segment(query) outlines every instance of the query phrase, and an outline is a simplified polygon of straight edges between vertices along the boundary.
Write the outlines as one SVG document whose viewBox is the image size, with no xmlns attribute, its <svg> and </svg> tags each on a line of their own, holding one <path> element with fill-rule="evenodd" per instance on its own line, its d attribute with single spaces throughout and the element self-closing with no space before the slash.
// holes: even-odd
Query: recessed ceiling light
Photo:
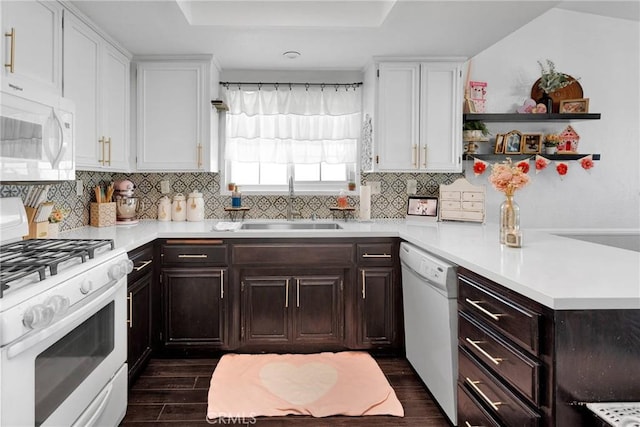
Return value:
<svg viewBox="0 0 640 427">
<path fill-rule="evenodd" d="M 295 59 L 299 57 L 301 55 L 300 52 L 296 51 L 287 51 L 283 53 L 283 56 L 289 59 Z"/>
</svg>

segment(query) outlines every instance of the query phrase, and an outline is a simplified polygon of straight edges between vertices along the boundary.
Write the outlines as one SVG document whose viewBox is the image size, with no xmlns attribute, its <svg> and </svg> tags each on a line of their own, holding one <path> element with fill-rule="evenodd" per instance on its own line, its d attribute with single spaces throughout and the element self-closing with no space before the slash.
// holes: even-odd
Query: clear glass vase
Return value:
<svg viewBox="0 0 640 427">
<path fill-rule="evenodd" d="M 520 221 L 520 214 L 519 207 L 513 199 L 513 194 L 506 194 L 506 200 L 500 205 L 500 244 L 507 244 L 507 237 L 509 234 L 514 235 L 519 235 Z"/>
</svg>

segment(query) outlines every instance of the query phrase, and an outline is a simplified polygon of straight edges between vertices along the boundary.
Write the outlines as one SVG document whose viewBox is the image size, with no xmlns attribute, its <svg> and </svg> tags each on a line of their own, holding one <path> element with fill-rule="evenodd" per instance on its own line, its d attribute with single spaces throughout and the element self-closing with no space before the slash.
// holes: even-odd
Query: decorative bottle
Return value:
<svg viewBox="0 0 640 427">
<path fill-rule="evenodd" d="M 506 199 L 500 206 L 500 243 L 510 246 L 517 247 L 521 247 L 520 218 L 520 209 L 513 199 L 513 194 L 506 193 Z"/>
<path fill-rule="evenodd" d="M 232 208 L 240 208 L 241 206 L 241 194 L 237 186 L 235 186 L 233 191 L 232 194 Z"/>
</svg>

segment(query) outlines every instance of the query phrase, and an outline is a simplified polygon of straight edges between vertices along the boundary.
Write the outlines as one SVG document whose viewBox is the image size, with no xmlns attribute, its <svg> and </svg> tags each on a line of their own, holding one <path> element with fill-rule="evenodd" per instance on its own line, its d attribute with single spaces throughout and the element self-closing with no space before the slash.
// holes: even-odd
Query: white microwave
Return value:
<svg viewBox="0 0 640 427">
<path fill-rule="evenodd" d="M 21 97 L 0 91 L 0 182 L 57 181 L 75 179 L 74 136 L 74 105 L 72 101 L 52 94 L 44 94 L 38 99 Z"/>
</svg>

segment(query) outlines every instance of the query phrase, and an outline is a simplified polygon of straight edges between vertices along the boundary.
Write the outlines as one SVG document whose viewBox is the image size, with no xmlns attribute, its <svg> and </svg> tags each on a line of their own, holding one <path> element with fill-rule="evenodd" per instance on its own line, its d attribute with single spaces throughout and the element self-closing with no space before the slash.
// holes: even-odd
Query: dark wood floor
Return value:
<svg viewBox="0 0 640 427">
<path fill-rule="evenodd" d="M 148 366 L 129 391 L 127 412 L 122 425 L 128 427 L 137 426 L 200 426 L 209 425 L 205 419 L 209 382 L 218 359 L 152 359 Z M 385 416 L 347 417 L 342 416 L 319 418 L 297 416 L 257 418 L 252 425 L 267 427 L 281 426 L 286 427 L 301 425 L 307 427 L 330 426 L 365 426 L 370 427 L 393 426 L 449 426 L 448 422 L 406 360 L 402 358 L 376 358 L 380 366 L 404 408 L 405 418 Z"/>
</svg>

